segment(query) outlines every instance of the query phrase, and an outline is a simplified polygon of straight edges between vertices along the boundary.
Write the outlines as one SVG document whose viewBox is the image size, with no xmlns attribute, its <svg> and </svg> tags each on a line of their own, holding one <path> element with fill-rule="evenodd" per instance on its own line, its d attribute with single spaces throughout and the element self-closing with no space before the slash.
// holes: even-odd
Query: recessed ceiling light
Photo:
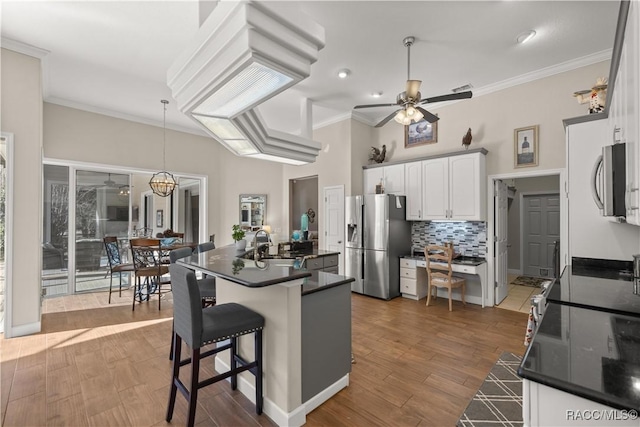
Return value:
<svg viewBox="0 0 640 427">
<path fill-rule="evenodd" d="M 383 92 L 381 91 L 377 92 L 375 92 L 371 94 L 372 97 L 377 98 L 381 97 L 383 94 Z"/>
<path fill-rule="evenodd" d="M 529 31 L 521 33 L 517 38 L 517 43 L 522 44 L 523 44 L 531 40 L 536 34 L 537 33 L 533 30 L 529 30 Z"/>
<path fill-rule="evenodd" d="M 350 70 L 345 68 L 346 69 L 343 69 L 339 70 L 337 74 L 339 78 L 343 79 L 347 78 L 350 74 L 351 72 Z"/>
</svg>

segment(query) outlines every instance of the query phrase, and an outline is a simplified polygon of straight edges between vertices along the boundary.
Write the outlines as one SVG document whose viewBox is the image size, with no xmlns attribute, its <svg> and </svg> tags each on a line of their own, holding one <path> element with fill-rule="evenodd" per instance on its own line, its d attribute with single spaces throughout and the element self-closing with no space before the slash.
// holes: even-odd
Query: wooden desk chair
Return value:
<svg viewBox="0 0 640 427">
<path fill-rule="evenodd" d="M 143 287 L 146 286 L 147 294 L 147 298 L 153 293 L 158 293 L 158 308 L 161 309 L 161 298 L 162 294 L 170 291 L 170 289 L 166 291 L 161 290 L 163 286 L 170 286 L 170 281 L 161 278 L 169 272 L 168 265 L 161 263 L 161 248 L 159 239 L 138 238 L 130 240 L 131 249 L 135 274 L 135 282 L 133 296 L 133 306 L 132 310 L 135 310 L 136 295 L 142 303 L 143 298 Z M 144 277 L 144 284 L 141 282 Z"/>
<path fill-rule="evenodd" d="M 103 240 L 109 264 L 110 284 L 108 301 L 109 305 L 111 301 L 113 274 L 115 273 L 119 273 L 119 295 L 121 298 L 122 282 L 122 272 L 134 272 L 134 267 L 132 263 L 124 263 L 123 264 L 117 237 L 113 236 L 105 236 Z"/>
<path fill-rule="evenodd" d="M 463 305 L 466 305 L 464 298 L 465 294 L 465 288 L 466 280 L 458 277 L 452 276 L 452 270 L 451 263 L 453 256 L 453 248 L 449 246 L 428 245 L 425 249 L 426 266 L 428 277 L 428 293 L 426 305 L 430 304 L 431 295 L 434 288 L 448 288 L 449 304 L 449 311 L 452 311 L 452 288 L 461 288 L 461 298 Z M 437 289 L 436 294 L 433 299 L 437 298 Z"/>
</svg>

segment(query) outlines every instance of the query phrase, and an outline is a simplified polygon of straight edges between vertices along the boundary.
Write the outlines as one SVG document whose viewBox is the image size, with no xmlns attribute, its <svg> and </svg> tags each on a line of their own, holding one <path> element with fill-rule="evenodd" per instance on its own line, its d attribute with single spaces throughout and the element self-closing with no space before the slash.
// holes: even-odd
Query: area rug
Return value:
<svg viewBox="0 0 640 427">
<path fill-rule="evenodd" d="M 543 282 L 551 279 L 547 278 L 533 277 L 525 276 L 519 276 L 510 282 L 510 284 L 517 285 L 533 287 L 540 287 Z"/>
<path fill-rule="evenodd" d="M 522 413 L 522 381 L 516 372 L 522 358 L 509 352 L 503 352 L 485 379 L 479 390 L 473 398 L 456 424 L 457 427 L 488 427 L 503 426 L 516 427 L 523 426 Z"/>
</svg>

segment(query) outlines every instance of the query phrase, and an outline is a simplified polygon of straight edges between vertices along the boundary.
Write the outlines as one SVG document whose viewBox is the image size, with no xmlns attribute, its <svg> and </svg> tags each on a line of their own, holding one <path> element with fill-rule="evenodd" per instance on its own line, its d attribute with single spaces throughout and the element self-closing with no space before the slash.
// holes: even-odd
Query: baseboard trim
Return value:
<svg viewBox="0 0 640 427">
<path fill-rule="evenodd" d="M 274 422 L 279 426 L 286 426 L 297 427 L 306 424 L 306 409 L 305 405 L 301 405 L 290 412 L 284 411 L 272 401 L 265 397 L 263 404 L 263 412 Z M 238 388 L 251 402 L 255 404 L 255 385 L 240 375 L 238 378 Z M 215 361 L 215 370 L 218 372 L 224 372 L 229 370 L 230 366 L 220 358 L 216 356 Z M 230 379 L 225 380 L 230 382 Z"/>
<path fill-rule="evenodd" d="M 39 320 L 38 322 L 30 323 L 18 326 L 13 326 L 7 329 L 4 337 L 8 338 L 23 336 L 30 335 L 41 332 L 41 323 Z"/>
<path fill-rule="evenodd" d="M 341 390 L 349 385 L 349 374 L 346 375 L 307 401 L 303 404 L 305 408 L 305 413 L 307 414 L 315 409 L 332 397 Z"/>
</svg>

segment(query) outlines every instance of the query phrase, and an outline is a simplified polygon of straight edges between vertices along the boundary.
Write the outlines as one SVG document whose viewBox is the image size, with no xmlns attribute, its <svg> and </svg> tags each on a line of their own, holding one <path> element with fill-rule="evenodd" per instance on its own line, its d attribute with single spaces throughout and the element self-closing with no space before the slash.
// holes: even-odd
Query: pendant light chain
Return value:
<svg viewBox="0 0 640 427">
<path fill-rule="evenodd" d="M 163 197 L 167 197 L 171 195 L 177 185 L 176 181 L 173 175 L 166 171 L 166 115 L 168 100 L 161 100 L 163 107 L 163 170 L 153 175 L 153 176 L 149 183 L 150 187 L 154 194 Z"/>
<path fill-rule="evenodd" d="M 166 116 L 167 106 L 169 102 L 168 100 L 160 100 L 163 105 L 163 159 L 163 170 L 166 171 Z"/>
</svg>

